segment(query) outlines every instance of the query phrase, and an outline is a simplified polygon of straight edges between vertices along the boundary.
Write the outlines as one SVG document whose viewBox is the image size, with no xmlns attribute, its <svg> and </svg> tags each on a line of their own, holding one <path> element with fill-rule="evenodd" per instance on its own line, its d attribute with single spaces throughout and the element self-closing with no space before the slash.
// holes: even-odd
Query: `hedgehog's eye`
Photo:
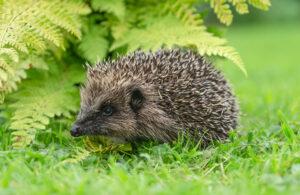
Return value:
<svg viewBox="0 0 300 195">
<path fill-rule="evenodd" d="M 105 116 L 111 116 L 113 112 L 113 107 L 111 105 L 107 105 L 103 107 L 102 111 L 102 115 Z"/>
</svg>

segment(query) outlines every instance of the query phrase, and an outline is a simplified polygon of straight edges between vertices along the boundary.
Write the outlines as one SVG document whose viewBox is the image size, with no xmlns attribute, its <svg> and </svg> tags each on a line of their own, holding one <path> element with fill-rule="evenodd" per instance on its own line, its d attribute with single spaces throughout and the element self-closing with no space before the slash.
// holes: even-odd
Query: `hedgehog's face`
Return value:
<svg viewBox="0 0 300 195">
<path fill-rule="evenodd" d="M 159 92 L 152 84 L 144 82 L 137 77 L 129 74 L 124 74 L 120 71 L 110 70 L 111 71 L 101 70 L 94 68 L 88 70 L 88 75 L 86 85 L 81 91 L 81 108 L 77 119 L 72 128 L 71 133 L 72 136 L 92 135 L 101 135 L 125 141 L 147 140 L 168 141 L 177 136 L 175 119 L 170 118 L 159 104 L 162 98 Z"/>
<path fill-rule="evenodd" d="M 72 136 L 90 135 L 102 135 L 112 137 L 120 137 L 124 138 L 129 137 L 136 135 L 137 123 L 136 119 L 136 115 L 142 108 L 145 101 L 145 97 L 141 89 L 137 87 L 133 86 L 127 86 L 125 87 L 114 87 L 113 89 L 97 90 L 92 87 L 88 87 L 82 90 L 81 94 L 81 109 L 77 119 L 72 128 L 71 133 Z"/>
</svg>

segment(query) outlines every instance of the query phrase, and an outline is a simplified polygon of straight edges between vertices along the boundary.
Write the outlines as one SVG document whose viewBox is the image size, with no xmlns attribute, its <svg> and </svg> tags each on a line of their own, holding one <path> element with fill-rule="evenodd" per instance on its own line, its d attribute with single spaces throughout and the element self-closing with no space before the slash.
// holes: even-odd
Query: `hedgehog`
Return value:
<svg viewBox="0 0 300 195">
<path fill-rule="evenodd" d="M 223 140 L 227 138 L 230 130 L 234 130 L 237 126 L 239 110 L 236 99 L 229 84 L 219 70 L 197 53 L 187 49 L 161 49 L 155 52 L 144 52 L 139 50 L 129 55 L 113 60 L 101 62 L 92 67 L 90 65 L 87 71 L 87 81 L 81 89 L 81 107 L 77 119 L 71 128 L 71 135 L 75 137 L 86 135 L 91 136 L 104 136 L 116 142 L 131 143 L 149 140 L 163 143 L 177 140 L 180 134 L 186 135 L 196 141 L 206 144 L 214 140 Z"/>
</svg>

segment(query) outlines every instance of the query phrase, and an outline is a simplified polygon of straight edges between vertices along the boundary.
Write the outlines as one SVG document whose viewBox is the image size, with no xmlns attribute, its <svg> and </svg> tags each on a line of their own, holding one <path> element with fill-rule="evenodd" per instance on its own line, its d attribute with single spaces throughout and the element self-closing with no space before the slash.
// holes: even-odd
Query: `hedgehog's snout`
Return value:
<svg viewBox="0 0 300 195">
<path fill-rule="evenodd" d="M 71 129 L 70 134 L 74 137 L 78 137 L 82 135 L 83 133 L 83 132 L 80 126 L 76 124 L 73 124 L 72 128 Z"/>
</svg>

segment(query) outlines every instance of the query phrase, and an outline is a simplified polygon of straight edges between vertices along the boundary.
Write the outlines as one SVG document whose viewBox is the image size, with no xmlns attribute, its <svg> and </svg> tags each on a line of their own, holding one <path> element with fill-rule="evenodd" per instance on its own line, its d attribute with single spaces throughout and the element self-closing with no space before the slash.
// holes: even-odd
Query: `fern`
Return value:
<svg viewBox="0 0 300 195">
<path fill-rule="evenodd" d="M 232 23 L 233 16 L 232 12 L 230 8 L 230 6 L 227 2 L 227 0 L 211 0 L 210 3 L 211 7 L 213 8 L 215 13 L 216 13 L 218 18 L 219 18 L 220 22 L 224 24 L 229 25 Z"/>
<path fill-rule="evenodd" d="M 21 90 L 12 96 L 19 101 L 9 106 L 15 110 L 11 119 L 12 122 L 10 128 L 14 130 L 12 134 L 13 136 L 13 148 L 22 148 L 31 143 L 37 130 L 45 129 L 49 123 L 49 119 L 55 116 L 62 116 L 69 117 L 71 112 L 76 112 L 79 105 L 78 89 L 73 84 L 81 81 L 83 77 L 83 71 L 75 67 L 62 71 L 62 68 L 59 73 L 43 76 L 43 74 L 34 75 L 35 79 L 23 82 Z"/>
<path fill-rule="evenodd" d="M 245 14 L 249 13 L 249 11 L 248 6 L 246 0 L 230 0 L 229 3 L 230 1 L 233 5 L 234 6 L 235 6 L 236 11 L 240 14 Z"/>
<path fill-rule="evenodd" d="M 266 10 L 268 10 L 271 5 L 271 4 L 270 0 L 248 0 L 249 4 L 250 4 L 259 9 Z"/>
<path fill-rule="evenodd" d="M 0 21 L 0 93 L 2 94 L 16 89 L 16 83 L 25 77 L 25 70 L 29 68 L 29 64 L 25 65 L 20 65 L 21 61 L 21 56 L 26 57 L 33 54 L 43 54 L 49 47 L 49 43 L 61 48 L 64 48 L 64 31 L 66 31 L 78 38 L 81 38 L 79 15 L 85 14 L 89 13 L 89 9 L 84 4 L 76 3 L 69 1 L 51 0 L 53 1 L 37 0 L 6 0 L 1 4 Z"/>
<path fill-rule="evenodd" d="M 198 50 L 201 55 L 209 55 L 207 56 L 215 55 L 224 57 L 234 62 L 245 74 L 246 72 L 243 63 L 240 57 L 236 51 L 231 47 L 226 45 L 226 40 L 216 37 L 209 33 L 205 31 L 205 28 L 183 24 L 180 20 L 175 17 L 171 15 L 166 16 L 161 18 L 156 22 L 151 24 L 144 29 L 134 28 L 132 29 L 123 36 L 122 39 L 118 40 L 112 45 L 111 50 L 115 49 L 124 45 L 128 45 L 128 51 L 131 52 L 139 48 L 147 50 L 151 49 L 155 50 L 163 46 L 169 48 L 175 45 L 190 47 L 194 47 Z"/>
<path fill-rule="evenodd" d="M 70 164 L 77 163 L 81 162 L 86 159 L 91 155 L 91 152 L 85 149 L 80 147 L 75 147 L 77 148 L 74 148 L 73 154 L 68 158 L 62 161 L 55 166 L 56 167 L 58 167 L 66 164 Z"/>
<path fill-rule="evenodd" d="M 86 149 L 93 153 L 105 153 L 115 151 L 125 152 L 132 151 L 132 147 L 130 143 L 119 144 L 115 143 L 114 143 L 109 139 L 105 137 L 99 136 L 87 136 L 86 138 L 85 136 L 84 142 Z"/>
<path fill-rule="evenodd" d="M 268 10 L 270 6 L 271 5 L 270 0 L 210 0 L 210 4 L 217 16 L 221 23 L 222 23 L 228 26 L 232 23 L 233 18 L 233 14 L 230 8 L 230 4 L 235 7 L 236 11 L 240 14 L 244 14 L 249 13 L 249 11 L 248 4 L 252 5 L 257 8 L 260 9 L 264 10 Z"/>
<path fill-rule="evenodd" d="M 85 160 L 90 156 L 93 154 L 99 155 L 111 152 L 118 152 L 127 153 L 132 151 L 132 147 L 130 143 L 118 144 L 111 142 L 108 138 L 100 136 L 88 136 L 84 138 L 84 147 L 86 148 L 80 147 L 74 147 L 74 150 L 71 152 L 74 153 L 70 155 L 70 157 L 64 160 L 55 166 L 60 166 L 66 164 L 75 163 L 79 163 Z"/>
<path fill-rule="evenodd" d="M 47 69 L 49 68 L 47 66 L 43 59 L 37 56 L 32 55 L 32 56 L 27 57 L 27 59 L 22 61 L 18 63 L 12 63 L 9 67 L 9 65 L 2 61 L 0 61 L 0 65 L 2 69 L 0 69 L 0 77 L 2 78 L 0 81 L 0 88 L 6 92 L 10 92 L 17 89 L 17 85 L 16 84 L 22 80 L 20 79 L 22 79 L 26 78 L 26 74 L 25 70 L 32 68 Z M 3 93 L 3 97 L 4 99 L 4 95 Z"/>
<path fill-rule="evenodd" d="M 171 14 L 181 21 L 183 23 L 188 26 L 194 26 L 201 27 L 205 28 L 203 24 L 203 21 L 201 16 L 197 11 L 192 5 L 192 3 L 188 3 L 183 1 L 175 1 L 175 2 L 171 0 L 165 2 L 163 8 L 160 12 L 158 9 L 158 13 L 162 16 L 166 15 Z"/>
<path fill-rule="evenodd" d="M 102 11 L 106 12 L 111 13 L 117 17 L 118 19 L 123 20 L 125 15 L 125 5 L 123 0 L 108 0 L 110 1 L 104 0 L 92 0 L 91 3 L 92 8 L 97 11 Z"/>
<path fill-rule="evenodd" d="M 100 60 L 103 60 L 104 57 L 106 57 L 109 47 L 109 42 L 107 39 L 108 33 L 107 29 L 104 28 L 100 26 L 91 26 L 88 33 L 84 35 L 82 40 L 79 45 L 78 48 L 82 54 L 81 56 L 83 57 L 93 64 Z"/>
</svg>

